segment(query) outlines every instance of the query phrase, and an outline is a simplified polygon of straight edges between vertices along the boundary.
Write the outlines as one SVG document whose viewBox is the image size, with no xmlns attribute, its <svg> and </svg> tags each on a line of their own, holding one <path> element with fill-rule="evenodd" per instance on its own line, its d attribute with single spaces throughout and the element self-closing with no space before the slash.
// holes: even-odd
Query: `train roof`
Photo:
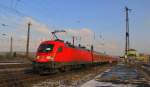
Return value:
<svg viewBox="0 0 150 87">
<path fill-rule="evenodd" d="M 58 43 L 63 44 L 65 43 L 61 40 L 46 40 L 48 41 L 44 41 L 40 44 L 44 44 L 53 43 Z"/>
<path fill-rule="evenodd" d="M 50 40 L 44 41 L 40 44 L 45 44 L 52 43 L 56 44 L 54 43 L 60 44 L 64 44 L 64 45 L 69 47 L 83 50 L 86 50 L 91 51 L 84 46 L 81 46 L 79 43 L 79 46 L 76 46 L 67 41 L 66 43 L 62 40 L 57 39 L 55 40 Z"/>
</svg>

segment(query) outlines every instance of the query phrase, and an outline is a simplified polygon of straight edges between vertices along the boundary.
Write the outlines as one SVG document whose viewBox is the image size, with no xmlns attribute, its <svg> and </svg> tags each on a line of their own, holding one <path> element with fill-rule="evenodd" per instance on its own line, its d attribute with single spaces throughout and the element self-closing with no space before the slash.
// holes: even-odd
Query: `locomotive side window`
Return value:
<svg viewBox="0 0 150 87">
<path fill-rule="evenodd" d="M 49 52 L 53 50 L 54 45 L 50 44 L 41 44 L 39 47 L 38 52 Z"/>
<path fill-rule="evenodd" d="M 63 51 L 62 47 L 59 47 L 58 50 L 58 52 L 62 52 Z"/>
</svg>

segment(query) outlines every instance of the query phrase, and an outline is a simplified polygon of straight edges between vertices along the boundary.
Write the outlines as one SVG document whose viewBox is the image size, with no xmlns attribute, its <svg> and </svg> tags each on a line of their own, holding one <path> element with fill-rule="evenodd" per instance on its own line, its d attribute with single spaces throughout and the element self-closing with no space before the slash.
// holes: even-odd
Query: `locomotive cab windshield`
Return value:
<svg viewBox="0 0 150 87">
<path fill-rule="evenodd" d="M 41 44 L 38 49 L 38 52 L 51 52 L 53 50 L 54 46 L 53 44 Z"/>
</svg>

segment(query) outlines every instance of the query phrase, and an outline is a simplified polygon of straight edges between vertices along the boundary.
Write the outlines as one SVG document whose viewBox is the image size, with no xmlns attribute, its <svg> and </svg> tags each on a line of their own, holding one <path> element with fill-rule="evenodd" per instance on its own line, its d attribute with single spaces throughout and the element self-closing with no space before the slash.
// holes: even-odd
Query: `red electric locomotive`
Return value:
<svg viewBox="0 0 150 87">
<path fill-rule="evenodd" d="M 117 60 L 112 59 L 114 58 L 107 55 L 101 54 L 92 51 L 93 47 L 91 47 L 91 50 L 85 49 L 85 48 L 80 46 L 80 45 L 77 47 L 73 45 L 70 43 L 66 42 L 66 43 L 61 40 L 57 39 L 55 40 L 45 41 L 41 43 L 38 49 L 36 55 L 36 57 L 33 61 L 33 69 L 36 71 L 41 72 L 46 71 L 50 72 L 58 70 L 63 70 L 67 67 L 68 68 L 77 67 L 92 64 L 98 64 L 104 62 L 113 62 Z M 52 32 L 52 34 L 57 38 L 55 34 L 56 33 L 59 31 Z"/>
</svg>

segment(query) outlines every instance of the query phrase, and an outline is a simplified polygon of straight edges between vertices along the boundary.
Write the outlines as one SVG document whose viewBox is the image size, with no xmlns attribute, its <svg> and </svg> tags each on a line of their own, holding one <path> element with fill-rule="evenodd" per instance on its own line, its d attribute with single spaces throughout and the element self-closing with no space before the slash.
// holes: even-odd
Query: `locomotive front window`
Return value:
<svg viewBox="0 0 150 87">
<path fill-rule="evenodd" d="M 38 52 L 49 52 L 53 50 L 54 45 L 50 44 L 41 44 L 39 47 Z"/>
</svg>

